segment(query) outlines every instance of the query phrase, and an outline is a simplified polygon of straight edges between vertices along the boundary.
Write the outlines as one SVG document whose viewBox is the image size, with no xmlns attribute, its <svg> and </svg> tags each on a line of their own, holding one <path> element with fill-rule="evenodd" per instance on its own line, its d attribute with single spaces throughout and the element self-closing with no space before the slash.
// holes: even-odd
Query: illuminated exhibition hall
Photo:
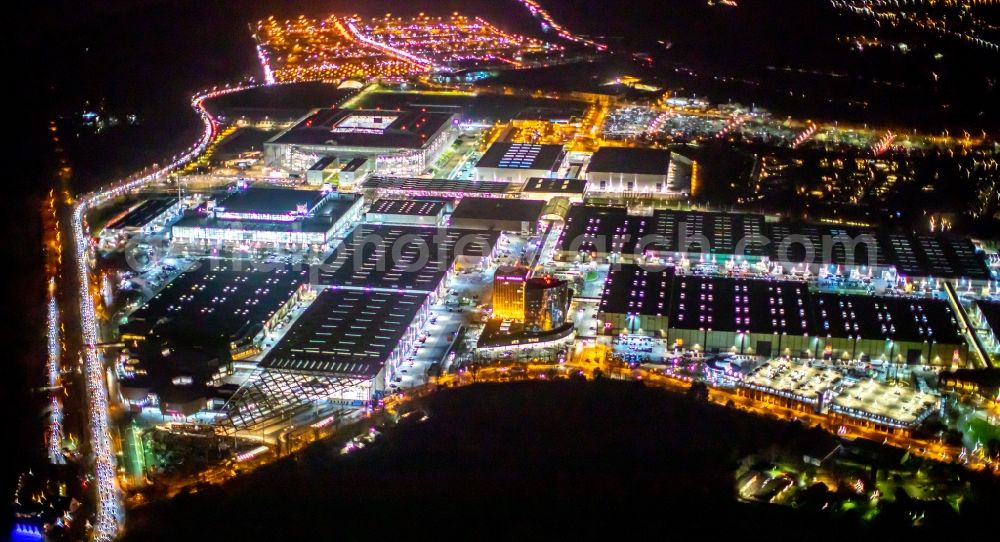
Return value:
<svg viewBox="0 0 1000 542">
<path fill-rule="evenodd" d="M 1000 486 L 1000 2 L 837 0 L 501 0 L 136 2 L 104 0 L 25 10 L 12 26 L 19 65 L 12 71 L 20 149 L 9 187 L 7 308 L 9 459 L 5 461 L 11 538 L 18 542 L 361 540 L 374 537 L 628 539 L 678 531 L 706 539 L 973 540 L 995 531 Z"/>
</svg>

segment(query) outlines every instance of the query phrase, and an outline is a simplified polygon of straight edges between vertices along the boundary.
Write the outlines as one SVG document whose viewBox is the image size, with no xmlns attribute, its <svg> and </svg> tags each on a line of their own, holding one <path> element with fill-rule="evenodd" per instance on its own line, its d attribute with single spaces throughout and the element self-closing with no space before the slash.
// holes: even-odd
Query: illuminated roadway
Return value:
<svg viewBox="0 0 1000 542">
<path fill-rule="evenodd" d="M 83 347 L 84 375 L 88 410 L 86 418 L 93 457 L 97 500 L 97 517 L 93 529 L 93 539 L 97 541 L 110 541 L 114 539 L 124 518 L 122 495 L 118 480 L 116 454 L 111 439 L 109 415 L 110 405 L 103 364 L 95 306 L 89 290 L 90 280 L 88 257 L 90 250 L 90 237 L 85 218 L 87 210 L 108 200 L 162 179 L 167 174 L 198 156 L 217 135 L 218 122 L 210 115 L 204 105 L 206 100 L 227 94 L 265 85 L 252 82 L 199 93 L 193 97 L 191 104 L 204 124 L 204 132 L 198 141 L 164 167 L 142 176 L 125 179 L 99 191 L 81 196 L 73 209 L 71 225 L 73 235 L 79 285 L 81 329 Z"/>
<path fill-rule="evenodd" d="M 97 515 L 93 530 L 93 540 L 110 541 L 114 539 L 124 518 L 123 494 L 119 486 L 116 452 L 111 438 L 109 413 L 110 403 L 101 351 L 97 316 L 89 287 L 91 283 L 88 262 L 91 240 L 85 217 L 88 210 L 110 199 L 163 179 L 167 174 L 197 157 L 218 134 L 218 124 L 203 105 L 206 100 L 230 93 L 272 84 L 274 77 L 266 57 L 258 46 L 258 55 L 265 69 L 266 84 L 250 83 L 199 93 L 192 98 L 191 105 L 204 123 L 204 132 L 198 141 L 164 167 L 144 175 L 123 180 L 97 192 L 81 196 L 73 209 L 71 224 L 77 265 L 85 384 L 88 410 L 86 417 L 93 460 L 97 499 Z M 714 400 L 732 401 L 745 409 L 773 416 L 812 418 L 811 414 L 757 404 L 723 390 L 713 389 L 710 396 Z M 923 455 L 951 458 L 956 451 L 950 447 L 898 437 L 854 427 L 850 431 L 875 439 L 883 439 L 894 446 L 908 447 L 914 442 L 927 448 Z M 607 46 L 570 34 L 555 23 L 537 3 L 530 0 L 520 2 L 564 38 L 584 43 L 602 50 Z M 349 32 L 361 42 L 423 67 L 430 67 L 429 61 L 364 37 L 350 24 Z M 684 387 L 682 382 L 650 373 L 642 376 L 648 383 L 670 387 Z M 502 380 L 509 377 L 499 373 L 500 369 L 484 368 L 474 380 Z M 406 394 L 412 397 L 421 393 L 411 391 Z M 824 425 L 823 420 L 813 419 L 817 424 Z M 461 383 L 463 376 L 454 379 Z"/>
<path fill-rule="evenodd" d="M 535 17 L 541 19 L 543 30 L 549 28 L 553 30 L 561 37 L 567 40 L 587 45 L 593 47 L 599 51 L 607 50 L 607 45 L 575 35 L 557 23 L 546 10 L 539 5 L 539 3 L 533 0 L 517 0 Z"/>
<path fill-rule="evenodd" d="M 390 56 L 416 64 L 425 70 L 429 70 L 437 68 L 431 61 L 417 56 L 402 50 L 374 40 L 367 37 L 356 28 L 353 22 L 348 21 L 346 27 L 347 31 L 346 34 L 363 43 L 379 50 Z M 342 26 L 337 20 L 336 25 Z"/>
<path fill-rule="evenodd" d="M 50 462 L 56 464 L 66 463 L 62 453 L 63 427 L 62 429 L 63 411 L 60 396 L 61 389 L 60 374 L 61 338 L 58 306 L 54 295 L 55 285 L 54 279 L 50 279 L 49 289 L 50 295 L 47 311 L 47 336 L 48 340 L 47 377 L 50 399 L 50 418 L 47 439 L 47 449 Z"/>
</svg>

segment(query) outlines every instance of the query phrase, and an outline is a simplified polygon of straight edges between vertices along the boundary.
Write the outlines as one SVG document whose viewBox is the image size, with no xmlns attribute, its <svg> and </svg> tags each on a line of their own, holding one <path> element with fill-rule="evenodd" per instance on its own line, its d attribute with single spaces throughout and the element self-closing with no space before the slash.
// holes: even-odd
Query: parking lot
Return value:
<svg viewBox="0 0 1000 542">
<path fill-rule="evenodd" d="M 647 362 L 656 363 L 662 363 L 672 354 L 668 349 L 665 340 L 636 335 L 625 335 L 614 339 L 612 343 L 613 352 L 628 362 L 643 363 Z"/>
<path fill-rule="evenodd" d="M 448 354 L 454 344 L 463 339 L 459 335 L 459 329 L 465 328 L 464 338 L 475 337 L 488 313 L 491 301 L 493 268 L 485 270 L 469 269 L 456 271 L 450 279 L 441 298 L 430 308 L 431 314 L 414 350 L 405 359 L 398 374 L 389 385 L 390 389 L 407 388 L 427 383 L 427 370 L 435 363 L 441 363 L 442 372 L 451 369 L 452 360 Z"/>
<path fill-rule="evenodd" d="M 431 316 L 414 348 L 402 363 L 393 381 L 388 383 L 389 390 L 402 389 L 425 384 L 428 378 L 427 372 L 434 363 L 442 363 L 442 370 L 446 370 L 444 359 L 452 344 L 457 338 L 457 334 L 464 321 L 464 313 L 458 312 L 450 312 L 440 303 L 431 308 Z"/>
<path fill-rule="evenodd" d="M 577 300 L 571 308 L 573 312 L 573 320 L 575 327 L 577 337 L 583 339 L 596 337 L 598 333 L 598 318 L 599 302 L 588 300 Z"/>
</svg>

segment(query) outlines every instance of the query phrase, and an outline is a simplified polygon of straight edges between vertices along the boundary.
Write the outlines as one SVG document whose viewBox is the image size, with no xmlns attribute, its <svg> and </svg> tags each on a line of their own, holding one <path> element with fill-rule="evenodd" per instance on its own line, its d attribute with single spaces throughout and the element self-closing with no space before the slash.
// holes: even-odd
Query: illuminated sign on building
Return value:
<svg viewBox="0 0 1000 542">
<path fill-rule="evenodd" d="M 520 321 L 525 318 L 525 284 L 529 270 L 521 267 L 502 267 L 496 271 L 494 278 L 493 307 L 493 317 Z"/>
</svg>

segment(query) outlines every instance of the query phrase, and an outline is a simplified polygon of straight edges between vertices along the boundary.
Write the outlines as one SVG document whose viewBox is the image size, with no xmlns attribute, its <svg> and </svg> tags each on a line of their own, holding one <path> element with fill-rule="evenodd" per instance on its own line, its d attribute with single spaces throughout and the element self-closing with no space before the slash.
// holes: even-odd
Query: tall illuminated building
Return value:
<svg viewBox="0 0 1000 542">
<path fill-rule="evenodd" d="M 525 267 L 504 266 L 497 269 L 494 275 L 493 290 L 493 314 L 494 318 L 522 321 L 525 317 L 525 287 L 528 280 L 529 269 Z"/>
<path fill-rule="evenodd" d="M 525 328 L 537 331 L 549 331 L 562 325 L 566 320 L 570 302 L 571 292 L 567 282 L 548 276 L 531 278 L 526 281 L 524 291 L 524 318 Z"/>
</svg>

